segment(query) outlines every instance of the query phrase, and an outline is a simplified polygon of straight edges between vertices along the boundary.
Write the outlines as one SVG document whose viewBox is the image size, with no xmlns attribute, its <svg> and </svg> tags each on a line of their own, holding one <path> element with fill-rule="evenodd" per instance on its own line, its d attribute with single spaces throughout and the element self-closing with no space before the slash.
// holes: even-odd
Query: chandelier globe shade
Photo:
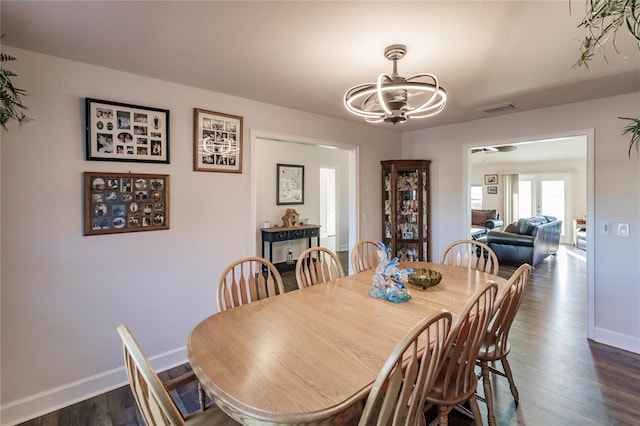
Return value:
<svg viewBox="0 0 640 426">
<path fill-rule="evenodd" d="M 399 75 L 397 71 L 397 61 L 403 58 L 407 50 L 405 45 L 395 44 L 385 48 L 384 56 L 393 63 L 393 72 L 389 74 L 383 73 L 378 76 L 376 83 L 361 84 L 353 87 L 346 92 L 344 98 L 344 104 L 347 110 L 362 117 L 367 121 L 372 123 L 387 122 L 395 124 L 407 121 L 410 118 L 426 118 L 437 114 L 444 109 L 447 99 L 446 91 L 440 86 L 436 75 L 425 73 L 417 74 L 406 78 Z"/>
</svg>

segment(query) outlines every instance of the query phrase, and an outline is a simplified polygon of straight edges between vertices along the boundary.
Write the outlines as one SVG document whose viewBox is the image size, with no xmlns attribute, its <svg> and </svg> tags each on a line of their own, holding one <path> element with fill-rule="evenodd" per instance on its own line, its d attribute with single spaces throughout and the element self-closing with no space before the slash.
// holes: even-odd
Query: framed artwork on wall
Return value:
<svg viewBox="0 0 640 426">
<path fill-rule="evenodd" d="M 94 172 L 84 172 L 84 235 L 96 235 L 131 232 L 169 229 L 169 175 L 161 174 L 145 174 Z"/>
<path fill-rule="evenodd" d="M 304 204 L 304 165 L 277 164 L 277 205 L 287 205 Z"/>
<path fill-rule="evenodd" d="M 85 102 L 86 116 L 86 160 L 123 161 L 157 163 L 169 163 L 169 110 L 87 98 Z"/>
<path fill-rule="evenodd" d="M 484 175 L 485 183 L 485 185 L 496 185 L 498 182 L 498 175 L 496 174 L 491 174 L 487 175 Z"/>
<path fill-rule="evenodd" d="M 498 192 L 498 187 L 496 186 L 487 186 L 487 193 L 490 194 L 497 194 Z"/>
<path fill-rule="evenodd" d="M 242 131 L 243 125 L 243 117 L 194 108 L 194 171 L 237 173 L 242 173 L 243 135 Z"/>
</svg>

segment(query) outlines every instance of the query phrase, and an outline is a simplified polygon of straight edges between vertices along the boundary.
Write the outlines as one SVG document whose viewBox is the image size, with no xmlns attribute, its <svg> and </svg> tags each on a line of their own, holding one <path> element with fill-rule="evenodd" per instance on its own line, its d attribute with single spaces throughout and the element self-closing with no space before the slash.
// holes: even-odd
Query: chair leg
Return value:
<svg viewBox="0 0 640 426">
<path fill-rule="evenodd" d="M 447 406 L 438 406 L 438 426 L 447 426 L 448 424 L 448 413 L 449 411 Z"/>
<path fill-rule="evenodd" d="M 517 404 L 519 400 L 519 394 L 517 389 L 513 378 L 511 369 L 506 357 L 505 357 L 501 359 L 501 360 L 505 374 L 509 382 L 509 383 L 511 391 L 517 406 Z"/>
<path fill-rule="evenodd" d="M 201 384 L 198 381 L 198 392 L 199 398 L 200 410 L 203 411 L 205 410 L 205 393 L 203 388 Z"/>
<path fill-rule="evenodd" d="M 494 413 L 493 408 L 493 400 L 492 389 L 490 379 L 490 374 L 489 367 L 487 361 L 481 361 L 481 366 L 483 383 L 484 391 L 484 399 L 487 405 L 488 422 L 490 426 L 495 426 L 496 422 Z"/>
<path fill-rule="evenodd" d="M 481 415 L 478 404 L 474 393 L 468 400 L 475 419 L 476 426 L 482 426 L 483 424 L 482 418 Z"/>
</svg>

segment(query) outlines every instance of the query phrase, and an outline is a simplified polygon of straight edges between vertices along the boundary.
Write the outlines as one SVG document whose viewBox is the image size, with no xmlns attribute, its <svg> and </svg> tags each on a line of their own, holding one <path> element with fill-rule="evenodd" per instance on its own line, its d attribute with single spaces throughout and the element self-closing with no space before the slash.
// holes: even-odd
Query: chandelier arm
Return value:
<svg viewBox="0 0 640 426">
<path fill-rule="evenodd" d="M 413 118 L 425 118 L 433 116 L 439 113 L 444 109 L 445 105 L 446 104 L 440 104 L 437 110 L 428 112 L 429 113 L 421 114 L 411 114 L 410 117 Z M 425 110 L 421 112 L 426 112 L 429 110 Z"/>
<path fill-rule="evenodd" d="M 382 81 L 385 76 L 389 81 L 393 80 L 386 74 L 383 73 L 378 76 L 376 89 L 377 93 L 378 100 L 383 109 L 387 115 L 392 115 L 392 112 L 384 99 L 383 94 L 384 90 L 383 86 Z"/>
<path fill-rule="evenodd" d="M 384 112 L 368 111 L 353 104 L 361 99 L 365 99 L 361 103 L 363 106 L 371 96 L 376 94 L 376 89 L 374 84 L 362 84 L 352 88 L 345 94 L 344 104 L 349 111 L 357 115 L 364 117 L 379 118 L 384 117 Z"/>
<path fill-rule="evenodd" d="M 440 94 L 440 89 L 439 82 L 434 74 L 417 74 L 407 78 L 408 83 L 413 79 L 425 77 L 433 79 L 434 84 L 434 88 L 432 96 L 419 106 L 411 109 L 411 111 L 408 111 L 406 115 L 410 116 L 420 112 L 431 108 L 435 100 Z"/>
</svg>

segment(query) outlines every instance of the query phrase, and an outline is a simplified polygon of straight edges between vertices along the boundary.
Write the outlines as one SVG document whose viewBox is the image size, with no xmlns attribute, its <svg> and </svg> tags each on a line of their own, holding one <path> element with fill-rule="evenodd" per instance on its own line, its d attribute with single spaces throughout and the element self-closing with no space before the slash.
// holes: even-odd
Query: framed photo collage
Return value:
<svg viewBox="0 0 640 426">
<path fill-rule="evenodd" d="M 169 174 L 137 174 L 129 172 L 84 172 L 84 235 L 96 235 L 142 231 L 169 229 Z M 86 135 L 84 160 L 170 164 L 170 143 L 169 134 L 170 110 L 116 102 L 85 97 Z M 234 173 L 242 173 L 242 117 L 194 108 L 194 171 L 208 171 Z"/>
</svg>

